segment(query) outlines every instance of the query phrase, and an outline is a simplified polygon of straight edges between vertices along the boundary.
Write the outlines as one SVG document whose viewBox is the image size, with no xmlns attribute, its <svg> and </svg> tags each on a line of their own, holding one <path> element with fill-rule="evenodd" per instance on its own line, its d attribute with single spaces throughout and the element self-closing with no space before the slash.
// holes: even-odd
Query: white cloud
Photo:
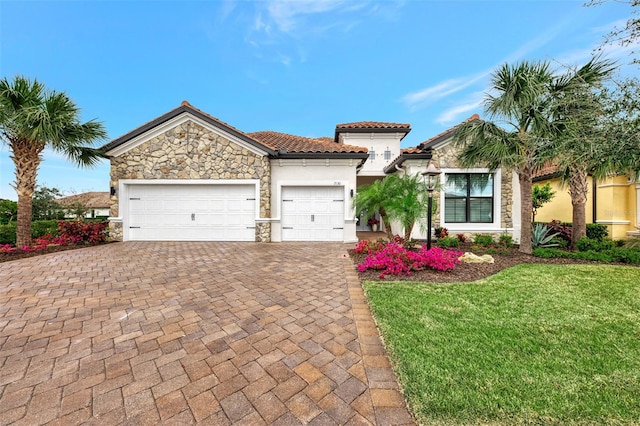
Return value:
<svg viewBox="0 0 640 426">
<path fill-rule="evenodd" d="M 441 99 L 458 92 L 485 79 L 490 73 L 486 71 L 475 75 L 451 79 L 423 89 L 403 95 L 402 99 L 405 104 L 410 110 L 414 111 Z"/>
<path fill-rule="evenodd" d="M 347 34 L 359 26 L 367 19 L 393 19 L 404 2 L 396 0 L 382 3 L 370 0 L 264 0 L 266 1 L 252 3 L 254 9 L 252 18 L 245 41 L 255 48 L 256 54 L 263 58 L 269 58 L 288 67 L 295 62 L 305 62 L 308 57 L 307 47 L 311 41 L 328 37 L 333 37 L 337 34 Z M 277 51 L 261 56 L 258 51 L 275 47 Z"/>
<path fill-rule="evenodd" d="M 300 28 L 301 21 L 309 16 L 336 11 L 336 9 L 347 8 L 347 10 L 355 10 L 353 2 L 342 0 L 272 0 L 267 2 L 266 10 L 268 11 L 269 16 L 273 21 L 281 32 L 288 33 Z M 359 5 L 356 2 L 355 6 Z"/>
<path fill-rule="evenodd" d="M 463 114 L 473 111 L 478 112 L 482 105 L 484 100 L 484 96 L 483 92 L 475 92 L 469 96 L 459 104 L 456 105 L 446 110 L 437 117 L 435 121 L 439 124 L 446 125 L 459 122 Z"/>
</svg>

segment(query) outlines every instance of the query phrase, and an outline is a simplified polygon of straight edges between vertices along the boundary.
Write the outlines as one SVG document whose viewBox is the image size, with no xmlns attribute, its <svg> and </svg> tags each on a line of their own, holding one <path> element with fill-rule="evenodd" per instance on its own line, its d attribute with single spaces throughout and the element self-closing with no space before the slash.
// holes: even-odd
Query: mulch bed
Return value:
<svg viewBox="0 0 640 426">
<path fill-rule="evenodd" d="M 447 272 L 432 270 L 415 271 L 408 275 L 397 276 L 388 274 L 383 280 L 379 278 L 379 271 L 369 270 L 358 273 L 360 280 L 381 281 L 411 281 L 440 283 L 463 282 L 472 282 L 486 278 L 504 269 L 517 265 L 526 263 L 545 264 L 581 264 L 598 263 L 587 261 L 561 258 L 545 259 L 522 253 L 515 246 L 508 249 L 506 253 L 500 254 L 489 253 L 494 259 L 494 264 L 482 263 L 460 263 L 452 270 Z M 472 252 L 479 255 L 485 254 L 471 249 L 471 244 L 463 244 L 457 250 L 464 252 Z M 362 255 L 350 254 L 355 264 L 361 262 L 366 256 Z"/>
<path fill-rule="evenodd" d="M 109 244 L 107 243 L 100 243 L 96 244 L 71 245 L 63 246 L 50 246 L 45 249 L 32 252 L 26 252 L 20 251 L 13 253 L 0 253 L 0 263 L 25 258 L 33 257 L 56 252 L 79 249 L 100 245 Z"/>
</svg>

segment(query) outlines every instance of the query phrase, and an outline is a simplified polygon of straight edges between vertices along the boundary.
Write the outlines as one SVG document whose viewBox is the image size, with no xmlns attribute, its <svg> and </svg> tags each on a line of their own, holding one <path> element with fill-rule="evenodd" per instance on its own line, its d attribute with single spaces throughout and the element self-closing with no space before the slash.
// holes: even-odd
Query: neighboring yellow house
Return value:
<svg viewBox="0 0 640 426">
<path fill-rule="evenodd" d="M 611 239 L 625 239 L 633 237 L 640 237 L 640 182 L 635 182 L 624 176 L 616 176 L 594 183 L 593 179 L 589 177 L 589 190 L 586 208 L 586 222 L 606 225 Z M 568 186 L 561 187 L 559 178 L 547 167 L 534 177 L 533 183 L 542 186 L 549 182 L 555 194 L 552 201 L 541 207 L 538 211 L 535 220 L 539 222 L 548 222 L 554 220 L 559 220 L 563 222 L 572 222 L 572 206 Z"/>
</svg>

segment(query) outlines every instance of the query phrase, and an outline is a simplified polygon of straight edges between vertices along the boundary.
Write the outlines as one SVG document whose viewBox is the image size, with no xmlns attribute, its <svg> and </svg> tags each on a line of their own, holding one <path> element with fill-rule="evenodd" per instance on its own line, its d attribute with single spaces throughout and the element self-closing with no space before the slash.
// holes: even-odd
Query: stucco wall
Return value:
<svg viewBox="0 0 640 426">
<path fill-rule="evenodd" d="M 544 186 L 548 182 L 552 189 L 555 193 L 553 199 L 538 210 L 535 220 L 539 222 L 549 222 L 553 220 L 559 220 L 563 222 L 572 222 L 572 204 L 568 186 L 561 186 L 559 177 L 558 178 L 535 182 L 534 185 Z M 586 223 L 593 223 L 593 213 L 592 178 L 588 176 L 588 191 L 586 207 Z"/>
<path fill-rule="evenodd" d="M 171 179 L 175 180 L 204 179 L 257 179 L 260 183 L 260 218 L 269 218 L 271 211 L 271 176 L 269 159 L 263 155 L 259 155 L 192 121 L 186 121 L 143 143 L 118 156 L 111 157 L 111 186 L 118 188 L 120 179 Z M 256 241 L 269 242 L 271 233 L 269 221 L 256 221 Z M 122 218 L 110 221 L 110 237 L 115 240 L 122 240 Z M 119 200 L 117 194 L 111 197 L 111 217 L 119 218 Z"/>
<path fill-rule="evenodd" d="M 597 183 L 596 206 L 596 222 L 607 226 L 609 230 L 609 237 L 613 239 L 624 239 L 628 237 L 627 232 L 632 232 L 637 230 L 637 193 L 636 184 L 629 181 L 626 176 L 616 176 Z"/>
<path fill-rule="evenodd" d="M 338 159 L 318 160 L 286 159 L 272 160 L 271 168 L 272 174 L 271 200 L 272 222 L 272 240 L 276 242 L 281 241 L 281 210 L 282 202 L 281 193 L 282 187 L 289 186 L 338 186 L 343 188 L 345 196 L 345 210 L 344 214 L 345 220 L 343 237 L 345 243 L 357 241 L 355 214 L 352 207 L 351 190 L 355 195 L 356 185 L 356 170 L 359 160 Z"/>
</svg>

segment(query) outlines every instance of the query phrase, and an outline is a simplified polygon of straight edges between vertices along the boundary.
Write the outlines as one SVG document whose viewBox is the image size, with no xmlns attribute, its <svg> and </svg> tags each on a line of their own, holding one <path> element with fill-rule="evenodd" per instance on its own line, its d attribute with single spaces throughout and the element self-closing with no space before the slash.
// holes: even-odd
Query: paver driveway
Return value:
<svg viewBox="0 0 640 426">
<path fill-rule="evenodd" d="M 335 243 L 294 244 L 129 242 L 63 252 L 0 264 L 0 424 L 9 424 L 213 424 L 412 424 L 349 259 L 345 259 L 346 246 Z"/>
</svg>

